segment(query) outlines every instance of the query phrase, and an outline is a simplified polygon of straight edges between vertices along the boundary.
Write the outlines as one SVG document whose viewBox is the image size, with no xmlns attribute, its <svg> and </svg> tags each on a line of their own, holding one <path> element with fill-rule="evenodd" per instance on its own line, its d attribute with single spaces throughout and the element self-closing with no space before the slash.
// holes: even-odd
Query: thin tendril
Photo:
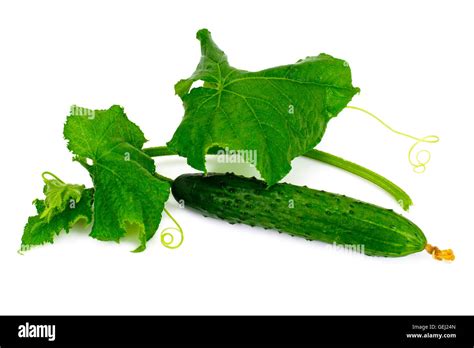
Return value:
<svg viewBox="0 0 474 348">
<path fill-rule="evenodd" d="M 66 183 L 59 178 L 59 177 L 52 173 L 48 171 L 46 171 L 41 174 L 41 175 L 44 181 L 47 182 L 51 180 L 51 179 L 46 178 L 46 175 L 48 175 L 52 177 L 58 181 L 63 184 L 65 184 Z"/>
<path fill-rule="evenodd" d="M 354 106 L 346 106 L 346 108 L 357 110 L 369 115 L 375 119 L 380 123 L 386 128 L 392 132 L 399 135 L 409 138 L 416 141 L 410 148 L 408 152 L 408 160 L 412 167 L 415 173 L 422 173 L 426 170 L 426 166 L 431 159 L 431 153 L 427 150 L 424 149 L 420 150 L 413 156 L 413 152 L 417 146 L 421 143 L 436 143 L 440 141 L 439 137 L 435 135 L 431 135 L 420 138 L 399 131 L 394 129 L 378 117 L 372 113 L 362 108 Z M 426 158 L 423 161 L 422 155 Z"/>
<path fill-rule="evenodd" d="M 184 236 L 182 228 L 179 224 L 169 212 L 165 207 L 164 210 L 165 212 L 171 220 L 175 223 L 176 227 L 168 227 L 162 230 L 160 236 L 162 245 L 170 249 L 175 249 L 181 246 L 184 240 Z M 173 230 L 179 232 L 180 236 L 180 240 L 178 244 L 174 246 L 172 245 L 174 241 L 174 237 L 172 233 L 165 231 L 170 231 L 168 230 Z M 169 242 L 164 239 L 169 236 L 170 238 Z"/>
</svg>

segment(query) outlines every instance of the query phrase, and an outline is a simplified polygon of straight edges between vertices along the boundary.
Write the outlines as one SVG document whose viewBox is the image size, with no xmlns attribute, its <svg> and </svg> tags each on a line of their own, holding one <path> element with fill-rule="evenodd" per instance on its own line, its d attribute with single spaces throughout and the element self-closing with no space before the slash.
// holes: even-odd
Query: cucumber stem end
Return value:
<svg viewBox="0 0 474 348">
<path fill-rule="evenodd" d="M 426 244 L 425 249 L 428 253 L 432 255 L 433 258 L 440 261 L 453 261 L 455 260 L 455 256 L 452 250 L 453 249 L 448 249 L 442 250 L 437 247 L 430 244 Z"/>
</svg>

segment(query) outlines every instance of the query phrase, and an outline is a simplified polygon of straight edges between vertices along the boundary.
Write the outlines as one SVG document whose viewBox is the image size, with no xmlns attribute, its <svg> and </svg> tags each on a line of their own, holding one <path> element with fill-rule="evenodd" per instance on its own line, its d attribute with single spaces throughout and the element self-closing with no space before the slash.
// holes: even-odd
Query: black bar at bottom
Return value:
<svg viewBox="0 0 474 348">
<path fill-rule="evenodd" d="M 331 345 L 335 344 L 348 346 L 372 344 L 385 345 L 431 346 L 440 344 L 451 347 L 458 346 L 474 347 L 474 322 L 472 316 L 1 316 L 0 321 L 0 348 L 31 346 L 37 347 L 48 346 L 89 345 L 118 345 L 134 347 L 148 344 L 168 346 L 173 345 L 240 345 L 284 345 L 290 347 L 300 345 Z"/>
</svg>

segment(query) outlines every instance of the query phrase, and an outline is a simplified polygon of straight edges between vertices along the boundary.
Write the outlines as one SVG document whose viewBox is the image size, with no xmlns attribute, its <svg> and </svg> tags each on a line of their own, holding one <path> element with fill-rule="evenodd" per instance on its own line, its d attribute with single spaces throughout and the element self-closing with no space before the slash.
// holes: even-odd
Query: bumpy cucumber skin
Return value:
<svg viewBox="0 0 474 348">
<path fill-rule="evenodd" d="M 412 222 L 391 210 L 383 208 L 345 196 L 284 183 L 274 185 L 268 188 L 264 182 L 253 178 L 247 178 L 227 173 L 229 174 L 185 174 L 178 177 L 172 184 L 172 193 L 177 201 L 184 201 L 185 206 L 197 209 L 207 216 L 211 216 L 226 220 L 231 223 L 240 223 L 272 229 L 313 240 L 340 245 L 363 246 L 363 253 L 372 256 L 399 257 L 425 250 L 426 238 L 421 230 Z"/>
</svg>

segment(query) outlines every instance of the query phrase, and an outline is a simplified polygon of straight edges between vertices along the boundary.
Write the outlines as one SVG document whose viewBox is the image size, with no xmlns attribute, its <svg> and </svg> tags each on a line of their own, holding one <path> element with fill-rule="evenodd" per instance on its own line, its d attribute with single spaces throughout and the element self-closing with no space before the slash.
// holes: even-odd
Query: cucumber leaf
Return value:
<svg viewBox="0 0 474 348">
<path fill-rule="evenodd" d="M 164 206 L 168 198 L 171 184 L 154 176 L 155 166 L 153 159 L 143 152 L 142 148 L 146 140 L 142 131 L 128 119 L 121 106 L 113 106 L 107 110 L 86 110 L 76 107 L 71 108 L 71 114 L 67 119 L 64 129 L 64 135 L 68 142 L 68 149 L 76 155 L 75 160 L 79 161 L 89 172 L 92 178 L 95 190 L 94 203 L 94 222 L 90 235 L 94 238 L 105 241 L 118 241 L 126 234 L 127 230 L 134 230 L 138 233 L 139 245 L 135 251 L 143 251 L 146 247 L 146 243 L 155 233 L 160 223 Z"/>
<path fill-rule="evenodd" d="M 38 199 L 33 202 L 36 207 L 37 215 L 29 217 L 22 238 L 22 250 L 28 249 L 32 246 L 48 243 L 53 243 L 54 237 L 63 230 L 67 233 L 74 224 L 83 219 L 87 225 L 92 221 L 92 211 L 93 189 L 82 189 L 80 195 L 68 196 L 64 194 L 61 203 L 62 209 L 54 209 L 45 214 L 48 208 L 46 202 L 51 197 L 45 185 L 46 200 L 40 200 Z M 72 186 L 80 186 L 78 185 L 69 185 Z"/>
<path fill-rule="evenodd" d="M 201 44 L 201 60 L 192 76 L 175 84 L 175 91 L 182 99 L 186 111 L 182 121 L 168 145 L 170 149 L 187 158 L 187 163 L 196 169 L 206 172 L 205 155 L 209 148 L 218 146 L 228 148 L 234 151 L 253 151 L 257 170 L 269 185 L 276 183 L 290 171 L 292 159 L 309 151 L 319 143 L 325 131 L 328 121 L 342 110 L 360 89 L 352 86 L 350 67 L 346 62 L 326 54 L 301 60 L 294 64 L 276 67 L 256 72 L 240 70 L 230 66 L 225 54 L 214 42 L 208 29 L 203 29 L 197 32 L 197 37 Z M 192 88 L 193 83 L 199 80 L 204 81 L 203 86 Z"/>
<path fill-rule="evenodd" d="M 80 200 L 85 186 L 83 185 L 68 184 L 58 179 L 51 179 L 51 180 L 44 178 L 45 185 L 43 191 L 45 195 L 44 208 L 40 216 L 41 218 L 45 218 L 49 221 L 53 216 L 64 211 L 72 199 L 77 204 Z"/>
</svg>

